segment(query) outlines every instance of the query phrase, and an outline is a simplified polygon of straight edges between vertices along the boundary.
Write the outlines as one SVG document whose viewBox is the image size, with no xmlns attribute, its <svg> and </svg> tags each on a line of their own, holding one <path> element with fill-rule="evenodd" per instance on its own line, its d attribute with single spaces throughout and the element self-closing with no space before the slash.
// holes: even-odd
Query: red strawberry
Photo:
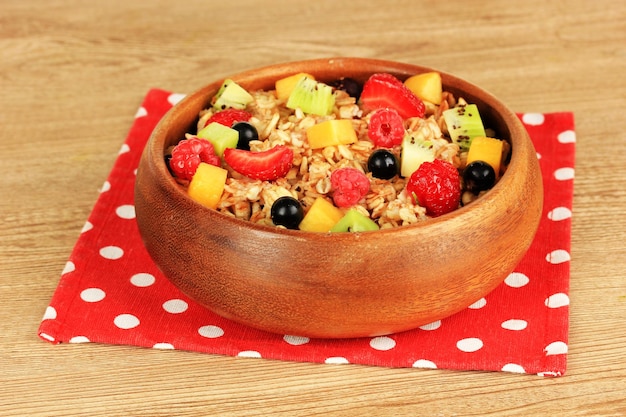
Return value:
<svg viewBox="0 0 626 417">
<path fill-rule="evenodd" d="M 252 116 L 252 114 L 244 110 L 231 108 L 214 113 L 206 122 L 205 126 L 213 122 L 219 123 L 228 127 L 232 127 L 233 124 L 237 122 L 245 121 L 247 122 Z"/>
<path fill-rule="evenodd" d="M 358 203 L 368 193 L 370 186 L 370 182 L 366 175 L 355 168 L 345 167 L 333 171 L 331 175 L 331 188 L 333 191 L 333 201 L 337 207 L 351 207 Z"/>
<path fill-rule="evenodd" d="M 376 146 L 391 148 L 396 145 L 401 145 L 405 132 L 403 120 L 396 110 L 389 108 L 382 108 L 375 111 L 371 116 L 368 127 L 368 136 Z"/>
<path fill-rule="evenodd" d="M 293 153 L 292 149 L 284 145 L 278 145 L 268 150 L 260 152 L 254 152 L 233 148 L 225 148 L 223 156 L 224 160 L 233 169 L 239 173 L 254 179 L 265 180 L 273 180 L 285 176 L 293 164 Z"/>
<path fill-rule="evenodd" d="M 208 140 L 192 137 L 191 138 L 182 140 L 173 148 L 169 163 L 171 170 L 175 176 L 182 179 L 191 180 L 200 162 L 208 163 L 217 166 L 221 165 L 220 159 L 215 153 L 213 145 Z"/>
<path fill-rule="evenodd" d="M 442 160 L 436 159 L 432 162 L 423 162 L 420 166 L 411 176 L 406 186 L 407 191 L 411 194 L 418 204 L 426 208 L 428 214 L 436 217 L 454 210 L 459 206 L 461 190 L 460 185 L 460 177 L 456 168 L 451 164 Z"/>
<path fill-rule="evenodd" d="M 423 117 L 425 112 L 425 106 L 422 100 L 413 94 L 401 81 L 391 74 L 385 73 L 378 73 L 372 75 L 364 84 L 360 99 L 363 108 L 369 111 L 384 107 L 389 107 L 396 110 L 404 120 L 410 117 Z"/>
</svg>

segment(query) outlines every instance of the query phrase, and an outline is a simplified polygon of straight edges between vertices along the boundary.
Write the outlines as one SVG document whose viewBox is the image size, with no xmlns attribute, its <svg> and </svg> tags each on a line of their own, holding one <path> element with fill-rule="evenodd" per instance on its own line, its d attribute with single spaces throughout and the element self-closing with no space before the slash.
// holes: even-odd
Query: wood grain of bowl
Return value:
<svg viewBox="0 0 626 417">
<path fill-rule="evenodd" d="M 511 160 L 506 173 L 488 193 L 472 203 L 453 212 L 419 224 L 371 232 L 322 234 L 262 226 L 229 217 L 195 203 L 170 175 L 164 161 L 164 151 L 195 128 L 199 112 L 207 106 L 221 84 L 220 79 L 187 96 L 162 119 L 152 134 L 142 156 L 136 179 L 135 198 L 137 222 L 148 252 L 169 280 L 190 297 L 221 316 L 265 331 L 312 337 L 339 338 L 381 335 L 412 329 L 449 316 L 467 307 L 497 287 L 513 270 L 528 249 L 537 230 L 543 206 L 542 179 L 535 150 L 523 126 L 514 113 L 488 92 L 449 74 L 442 73 L 444 89 L 477 104 L 486 125 L 495 129 L 501 138 L 509 141 L 512 147 Z M 432 69 L 404 63 L 358 58 L 333 58 L 285 63 L 249 71 L 230 77 L 247 89 L 272 89 L 276 79 L 299 72 L 312 73 L 319 81 L 330 81 L 343 76 L 363 81 L 374 72 L 389 72 L 402 79 Z"/>
</svg>

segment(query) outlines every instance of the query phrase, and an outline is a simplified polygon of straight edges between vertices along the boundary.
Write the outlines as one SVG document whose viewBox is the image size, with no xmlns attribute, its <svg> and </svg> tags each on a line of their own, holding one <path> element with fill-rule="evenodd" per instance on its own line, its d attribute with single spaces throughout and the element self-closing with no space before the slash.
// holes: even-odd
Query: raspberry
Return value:
<svg viewBox="0 0 626 417">
<path fill-rule="evenodd" d="M 426 208 L 428 214 L 436 217 L 452 211 L 458 208 L 460 200 L 461 189 L 460 184 L 460 177 L 456 168 L 451 164 L 442 160 L 436 159 L 432 162 L 423 162 L 420 166 L 411 176 L 406 186 L 407 190 L 414 199 L 416 203 Z"/>
<path fill-rule="evenodd" d="M 369 180 L 365 174 L 355 168 L 346 167 L 333 171 L 331 175 L 331 188 L 333 191 L 333 200 L 336 206 L 341 207 L 350 207 L 356 204 L 366 195 L 369 190 L 370 184 Z"/>
<path fill-rule="evenodd" d="M 371 115 L 368 127 L 368 137 L 372 140 L 374 144 L 381 147 L 390 148 L 396 145 L 401 145 L 405 132 L 403 120 L 397 111 L 391 108 L 382 108 L 377 110 Z"/>
<path fill-rule="evenodd" d="M 173 148 L 171 158 L 169 161 L 170 167 L 175 176 L 182 179 L 191 180 L 200 162 L 208 163 L 217 166 L 221 166 L 221 160 L 215 153 L 214 148 L 210 141 L 194 137 L 182 140 Z"/>
</svg>

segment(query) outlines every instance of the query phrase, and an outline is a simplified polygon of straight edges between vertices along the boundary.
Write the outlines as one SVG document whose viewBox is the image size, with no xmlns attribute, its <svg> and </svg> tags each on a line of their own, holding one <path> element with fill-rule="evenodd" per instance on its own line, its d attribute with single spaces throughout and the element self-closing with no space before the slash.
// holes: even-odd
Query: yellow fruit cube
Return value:
<svg viewBox="0 0 626 417">
<path fill-rule="evenodd" d="M 191 180 L 188 187 L 188 193 L 191 198 L 204 206 L 215 209 L 217 206 L 223 193 L 228 171 L 220 167 L 201 162 Z"/>
<path fill-rule="evenodd" d="M 496 174 L 499 175 L 503 150 L 503 143 L 501 140 L 487 137 L 474 137 L 472 140 L 467 157 L 467 164 L 477 160 L 485 162 L 492 166 Z"/>
<path fill-rule="evenodd" d="M 405 80 L 405 86 L 421 99 L 439 105 L 442 99 L 442 82 L 440 73 L 436 72 L 428 72 L 415 75 Z"/>
<path fill-rule="evenodd" d="M 306 133 L 310 147 L 313 149 L 323 148 L 329 146 L 334 146 L 342 144 L 348 144 L 356 142 L 358 138 L 351 121 L 347 119 L 332 119 L 314 125 L 307 129 Z"/>
<path fill-rule="evenodd" d="M 287 100 L 293 90 L 294 87 L 298 82 L 301 78 L 307 77 L 314 80 L 315 79 L 311 74 L 305 73 L 299 73 L 280 79 L 275 82 L 275 87 L 277 98 L 281 100 Z"/>
<path fill-rule="evenodd" d="M 327 200 L 322 197 L 318 197 L 311 206 L 301 222 L 298 229 L 305 231 L 318 232 L 329 232 L 331 229 L 344 215 L 342 211 Z"/>
</svg>

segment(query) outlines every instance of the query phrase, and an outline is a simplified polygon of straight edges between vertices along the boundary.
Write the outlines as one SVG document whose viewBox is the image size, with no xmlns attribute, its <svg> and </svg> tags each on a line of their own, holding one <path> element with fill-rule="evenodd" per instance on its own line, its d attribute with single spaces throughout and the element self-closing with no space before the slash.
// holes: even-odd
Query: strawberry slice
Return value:
<svg viewBox="0 0 626 417">
<path fill-rule="evenodd" d="M 285 176 L 293 164 L 293 153 L 292 149 L 284 145 L 278 145 L 266 151 L 254 152 L 233 148 L 225 148 L 223 158 L 228 165 L 237 172 L 254 179 L 265 180 L 274 180 L 279 178 Z"/>
<path fill-rule="evenodd" d="M 395 109 L 404 120 L 410 117 L 423 117 L 425 112 L 425 106 L 422 100 L 409 90 L 399 79 L 392 75 L 387 73 L 375 73 L 365 83 L 360 98 L 361 104 L 365 110 L 370 111 L 387 107 Z"/>
<path fill-rule="evenodd" d="M 244 110 L 231 108 L 214 113 L 206 122 L 205 126 L 213 122 L 217 122 L 230 128 L 234 123 L 244 121 L 249 121 L 252 116 L 252 114 Z"/>
</svg>

